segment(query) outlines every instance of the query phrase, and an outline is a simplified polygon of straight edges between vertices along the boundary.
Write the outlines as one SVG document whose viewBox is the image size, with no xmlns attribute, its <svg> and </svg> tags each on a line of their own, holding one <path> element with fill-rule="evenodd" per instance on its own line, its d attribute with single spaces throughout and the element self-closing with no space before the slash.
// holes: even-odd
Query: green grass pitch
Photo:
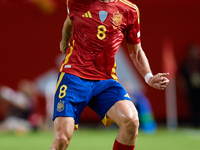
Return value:
<svg viewBox="0 0 200 150">
<path fill-rule="evenodd" d="M 155 134 L 149 135 L 145 134 L 140 130 L 135 150 L 200 150 L 200 130 L 184 129 L 180 129 L 172 131 L 168 131 L 160 127 Z M 41 131 L 33 133 L 19 134 L 1 131 L 0 132 L 0 150 L 48 150 L 50 146 L 53 139 L 53 132 L 43 132 Z M 117 134 L 117 129 L 108 129 L 110 128 L 104 129 L 85 129 L 78 128 L 80 129 L 74 132 L 71 143 L 68 149 L 71 150 L 112 150 L 112 146 L 114 141 Z"/>
</svg>

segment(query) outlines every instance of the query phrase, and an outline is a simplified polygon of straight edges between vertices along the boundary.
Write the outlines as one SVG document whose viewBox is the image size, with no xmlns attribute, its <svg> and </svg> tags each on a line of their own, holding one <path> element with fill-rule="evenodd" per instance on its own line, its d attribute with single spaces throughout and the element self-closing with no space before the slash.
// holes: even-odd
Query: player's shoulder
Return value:
<svg viewBox="0 0 200 150">
<path fill-rule="evenodd" d="M 123 6 L 121 7 L 126 7 L 126 8 L 138 11 L 139 10 L 136 4 L 133 3 L 128 0 L 115 0 L 121 5 Z"/>
</svg>

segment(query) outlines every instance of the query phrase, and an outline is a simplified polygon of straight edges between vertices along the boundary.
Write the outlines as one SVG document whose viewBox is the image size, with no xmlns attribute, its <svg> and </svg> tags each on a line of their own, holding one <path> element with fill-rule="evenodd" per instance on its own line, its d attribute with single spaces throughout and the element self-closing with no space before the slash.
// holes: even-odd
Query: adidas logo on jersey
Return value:
<svg viewBox="0 0 200 150">
<path fill-rule="evenodd" d="M 89 11 L 88 11 L 83 15 L 82 16 L 82 17 L 91 18 L 92 18 L 91 12 Z"/>
</svg>

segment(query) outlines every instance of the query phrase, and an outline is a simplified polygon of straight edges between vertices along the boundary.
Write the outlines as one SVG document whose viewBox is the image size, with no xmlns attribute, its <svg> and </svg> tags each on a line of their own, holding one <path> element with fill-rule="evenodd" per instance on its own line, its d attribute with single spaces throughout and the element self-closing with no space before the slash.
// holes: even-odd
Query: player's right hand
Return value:
<svg viewBox="0 0 200 150">
<path fill-rule="evenodd" d="M 60 43 L 60 51 L 64 54 L 66 54 L 66 51 L 68 47 L 68 44 L 66 43 L 67 42 L 62 40 Z"/>
<path fill-rule="evenodd" d="M 168 73 L 159 73 L 155 75 L 149 79 L 148 84 L 152 87 L 159 90 L 164 90 L 168 84 L 169 83 L 169 79 L 165 76 L 167 76 L 170 74 Z"/>
</svg>

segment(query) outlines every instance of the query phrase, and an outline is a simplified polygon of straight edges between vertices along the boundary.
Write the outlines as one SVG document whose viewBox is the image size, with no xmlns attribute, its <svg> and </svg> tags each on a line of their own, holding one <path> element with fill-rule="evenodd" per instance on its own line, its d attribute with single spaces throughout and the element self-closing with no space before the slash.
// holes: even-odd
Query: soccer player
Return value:
<svg viewBox="0 0 200 150">
<path fill-rule="evenodd" d="M 119 126 L 119 131 L 113 146 L 113 150 L 133 150 L 135 146 L 138 133 L 139 122 L 137 111 L 128 94 L 118 81 L 115 70 L 116 69 L 115 56 L 124 37 L 125 37 L 130 55 L 133 62 L 140 74 L 144 77 L 147 84 L 154 88 L 161 90 L 165 89 L 169 81 L 167 78 L 168 73 L 159 73 L 155 75 L 152 74 L 148 61 L 143 50 L 142 50 L 140 38 L 140 28 L 139 11 L 136 5 L 126 0 L 68 0 L 67 5 L 68 15 L 64 23 L 62 33 L 62 39 L 60 45 L 60 49 L 66 56 L 60 67 L 55 95 L 54 106 L 54 114 L 53 118 L 54 122 L 54 129 L 55 135 L 51 146 L 51 150 L 65 150 L 68 146 L 72 137 L 73 131 L 78 128 L 78 124 L 80 116 L 83 110 L 87 105 L 98 114 L 105 126 L 108 126 L 114 122 Z"/>
</svg>

